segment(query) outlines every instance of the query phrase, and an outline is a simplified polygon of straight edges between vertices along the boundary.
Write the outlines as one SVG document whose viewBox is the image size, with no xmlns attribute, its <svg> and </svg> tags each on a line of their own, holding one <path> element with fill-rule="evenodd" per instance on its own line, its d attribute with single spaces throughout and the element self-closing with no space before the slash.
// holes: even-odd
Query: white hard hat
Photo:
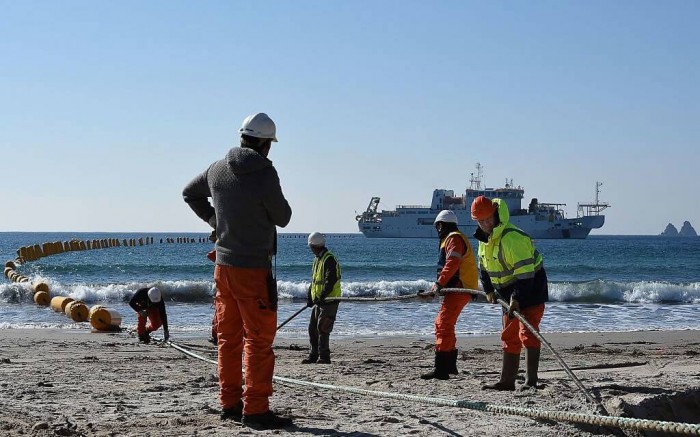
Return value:
<svg viewBox="0 0 700 437">
<path fill-rule="evenodd" d="M 162 298 L 162 297 L 161 293 L 159 289 L 155 287 L 153 287 L 148 290 L 148 297 L 151 302 L 156 303 L 160 302 Z"/>
<path fill-rule="evenodd" d="M 434 224 L 439 222 L 450 223 L 458 224 L 458 220 L 456 214 L 451 210 L 442 210 L 436 217 L 434 221 Z"/>
<path fill-rule="evenodd" d="M 276 128 L 275 124 L 267 114 L 263 113 L 255 113 L 245 118 L 239 130 L 240 133 L 253 137 L 268 139 L 272 139 L 273 142 L 277 142 L 276 133 Z"/>
<path fill-rule="evenodd" d="M 321 247 L 325 245 L 326 241 L 326 239 L 324 235 L 318 232 L 314 232 L 309 235 L 308 240 L 308 245 L 311 246 Z"/>
</svg>

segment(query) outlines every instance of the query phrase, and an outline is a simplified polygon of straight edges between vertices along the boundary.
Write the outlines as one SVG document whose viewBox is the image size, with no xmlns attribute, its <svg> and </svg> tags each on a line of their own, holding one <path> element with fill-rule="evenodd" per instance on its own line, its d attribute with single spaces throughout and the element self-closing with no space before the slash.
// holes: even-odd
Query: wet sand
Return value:
<svg viewBox="0 0 700 437">
<path fill-rule="evenodd" d="M 397 435 L 501 436 L 506 435 L 551 436 L 613 435 L 609 429 L 469 410 L 275 383 L 271 408 L 294 419 L 295 426 L 282 431 L 256 431 L 230 421 L 219 420 L 218 385 L 215 365 L 189 357 L 170 347 L 140 344 L 127 333 L 103 334 L 79 330 L 0 330 L 0 435 L 15 436 L 210 436 L 268 434 L 372 436 Z M 379 391 L 486 402 L 490 404 L 591 413 L 595 410 L 549 351 L 543 348 L 540 375 L 543 389 L 511 392 L 483 392 L 479 386 L 499 378 L 501 349 L 498 337 L 459 338 L 459 375 L 447 381 L 423 381 L 418 376 L 432 367 L 434 352 L 431 339 L 406 337 L 342 339 L 331 337 L 332 365 L 303 365 L 299 362 L 307 355 L 307 340 L 277 339 L 274 349 L 277 356 L 276 375 L 292 378 Z M 613 415 L 700 423 L 700 331 L 641 332 L 568 334 L 545 334 L 547 339 L 593 396 Z M 176 334 L 171 340 L 215 361 L 215 348 L 201 339 L 178 339 Z M 629 436 L 644 435 L 636 431 L 624 431 Z M 524 361 L 518 383 L 522 385 Z"/>
</svg>

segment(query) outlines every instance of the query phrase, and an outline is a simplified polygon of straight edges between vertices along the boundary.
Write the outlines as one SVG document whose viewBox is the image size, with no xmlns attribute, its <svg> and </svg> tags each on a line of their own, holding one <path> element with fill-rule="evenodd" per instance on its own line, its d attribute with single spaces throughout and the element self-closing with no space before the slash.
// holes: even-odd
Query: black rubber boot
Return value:
<svg viewBox="0 0 700 437">
<path fill-rule="evenodd" d="M 515 390 L 515 381 L 519 367 L 520 355 L 518 354 L 513 354 L 504 352 L 503 355 L 502 371 L 500 381 L 494 384 L 487 384 L 482 386 L 482 390 L 488 390 L 511 391 Z"/>
<path fill-rule="evenodd" d="M 241 422 L 243 413 L 242 414 L 243 406 L 242 400 L 238 402 L 234 407 L 222 409 L 221 416 L 221 420 L 232 420 L 235 422 Z"/>
<path fill-rule="evenodd" d="M 317 364 L 331 364 L 331 361 L 330 354 L 321 354 L 318 360 L 317 359 Z"/>
<path fill-rule="evenodd" d="M 450 357 L 451 352 L 435 352 L 434 370 L 430 372 L 421 375 L 421 379 L 427 380 L 432 379 L 449 380 L 449 372 L 451 356 Z"/>
<path fill-rule="evenodd" d="M 525 383 L 523 388 L 537 388 L 538 378 L 538 373 L 540 354 L 541 348 L 526 348 L 526 376 Z"/>
<path fill-rule="evenodd" d="M 457 368 L 458 350 L 456 349 L 454 350 L 449 352 L 450 356 L 448 369 L 448 373 L 452 375 L 458 375 L 459 373 L 458 369 Z"/>
<path fill-rule="evenodd" d="M 303 359 L 301 363 L 304 364 L 312 364 L 317 362 L 318 360 L 318 355 L 310 354 L 308 357 L 308 358 Z"/>
<path fill-rule="evenodd" d="M 267 411 L 266 413 L 247 415 L 244 414 L 242 418 L 242 423 L 247 426 L 256 430 L 275 429 L 284 428 L 293 425 L 292 419 L 276 415 L 276 414 L 271 411 Z"/>
</svg>

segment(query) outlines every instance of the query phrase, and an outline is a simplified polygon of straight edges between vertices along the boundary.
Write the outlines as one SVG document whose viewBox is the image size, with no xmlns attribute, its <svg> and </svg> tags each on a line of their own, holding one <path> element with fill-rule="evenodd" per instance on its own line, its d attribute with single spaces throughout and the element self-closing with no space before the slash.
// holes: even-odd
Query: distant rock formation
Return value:
<svg viewBox="0 0 700 437">
<path fill-rule="evenodd" d="M 673 224 L 669 223 L 666 227 L 664 231 L 660 234 L 661 236 L 680 237 L 697 237 L 698 235 L 695 230 L 689 222 L 690 221 L 685 221 L 679 233 L 677 229 Z"/>
<path fill-rule="evenodd" d="M 697 233 L 690 223 L 687 221 L 685 221 L 681 229 L 678 234 L 679 236 L 686 237 L 697 237 Z"/>
<path fill-rule="evenodd" d="M 672 237 L 678 236 L 678 232 L 676 227 L 673 224 L 669 223 L 666 227 L 664 231 L 659 235 L 664 236 L 674 236 Z"/>
</svg>

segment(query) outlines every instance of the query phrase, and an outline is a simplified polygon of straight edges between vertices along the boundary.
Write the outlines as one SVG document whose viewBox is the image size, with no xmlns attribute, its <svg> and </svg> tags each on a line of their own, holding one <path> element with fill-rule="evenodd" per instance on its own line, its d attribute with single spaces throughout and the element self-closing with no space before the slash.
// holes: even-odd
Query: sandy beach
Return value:
<svg viewBox="0 0 700 437">
<path fill-rule="evenodd" d="M 172 347 L 140 344 L 127 333 L 101 334 L 75 330 L 7 329 L 0 331 L 0 435 L 67 436 L 170 436 L 251 434 L 340 435 L 356 436 L 405 435 L 497 436 L 501 435 L 560 436 L 613 435 L 609 429 L 519 417 L 401 400 L 367 397 L 362 395 L 276 383 L 271 408 L 294 419 L 295 427 L 280 431 L 254 431 L 239 424 L 219 420 L 218 387 L 215 365 L 189 357 Z M 418 376 L 433 365 L 432 338 L 403 338 L 341 339 L 332 337 L 333 361 L 331 365 L 300 365 L 307 352 L 305 340 L 278 339 L 275 345 L 277 376 L 387 392 L 486 402 L 490 404 L 591 413 L 595 410 L 548 350 L 543 351 L 540 376 L 544 387 L 537 391 L 485 392 L 479 386 L 499 377 L 501 348 L 497 337 L 459 338 L 459 375 L 447 381 L 423 381 Z M 696 331 L 652 331 L 644 332 L 567 334 L 544 334 L 548 340 L 592 395 L 613 415 L 700 423 L 700 334 Z M 173 342 L 214 360 L 216 350 L 204 340 L 180 339 L 175 336 Z M 636 431 L 625 431 L 626 435 L 644 435 Z"/>
</svg>

